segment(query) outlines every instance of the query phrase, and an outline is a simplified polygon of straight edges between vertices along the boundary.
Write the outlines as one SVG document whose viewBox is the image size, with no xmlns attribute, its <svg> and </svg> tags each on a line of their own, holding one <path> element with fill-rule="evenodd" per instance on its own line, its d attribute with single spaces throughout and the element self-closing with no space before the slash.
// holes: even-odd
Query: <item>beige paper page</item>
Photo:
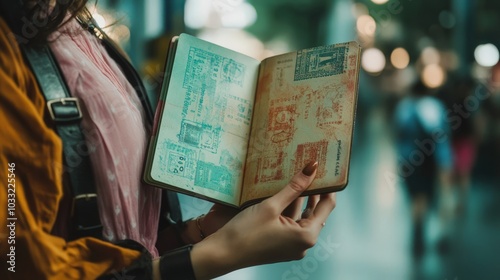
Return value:
<svg viewBox="0 0 500 280">
<path fill-rule="evenodd" d="M 256 96 L 249 148 L 246 162 L 242 202 L 273 195 L 283 188 L 295 173 L 299 171 L 310 161 L 317 160 L 319 164 L 316 179 L 310 189 L 311 191 L 335 186 L 337 191 L 347 184 L 348 171 L 358 85 L 359 67 L 359 46 L 355 41 L 350 43 L 319 47 L 269 58 L 262 62 Z"/>
</svg>

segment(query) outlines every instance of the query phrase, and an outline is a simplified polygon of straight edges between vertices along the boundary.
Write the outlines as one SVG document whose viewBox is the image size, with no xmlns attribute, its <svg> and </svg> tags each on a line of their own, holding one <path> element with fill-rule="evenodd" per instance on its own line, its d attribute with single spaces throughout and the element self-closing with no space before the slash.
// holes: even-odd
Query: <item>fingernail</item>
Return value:
<svg viewBox="0 0 500 280">
<path fill-rule="evenodd" d="M 307 176 L 311 176 L 317 168 L 318 167 L 318 163 L 319 162 L 315 161 L 307 164 L 302 171 L 303 174 Z"/>
</svg>

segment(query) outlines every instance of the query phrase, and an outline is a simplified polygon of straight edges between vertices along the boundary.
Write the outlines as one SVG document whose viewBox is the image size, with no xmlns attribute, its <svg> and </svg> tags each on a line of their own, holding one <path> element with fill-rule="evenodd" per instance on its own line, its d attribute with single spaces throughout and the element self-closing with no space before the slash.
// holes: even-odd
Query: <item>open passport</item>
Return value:
<svg viewBox="0 0 500 280">
<path fill-rule="evenodd" d="M 319 161 L 316 178 L 304 195 L 343 190 L 347 184 L 357 98 L 360 57 L 360 46 L 353 42 L 312 48 L 270 57 L 261 61 L 185 34 L 173 38 L 168 53 L 163 84 L 144 170 L 145 183 L 235 207 L 244 207 L 277 193 L 310 161 Z"/>
</svg>

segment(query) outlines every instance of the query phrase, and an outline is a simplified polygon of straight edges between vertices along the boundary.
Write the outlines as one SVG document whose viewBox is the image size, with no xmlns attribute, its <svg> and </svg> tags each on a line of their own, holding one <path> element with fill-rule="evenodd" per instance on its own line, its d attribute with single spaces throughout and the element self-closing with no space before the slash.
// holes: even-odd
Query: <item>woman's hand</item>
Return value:
<svg viewBox="0 0 500 280">
<path fill-rule="evenodd" d="M 225 274 L 231 271 L 245 267 L 262 264 L 301 259 L 305 256 L 306 250 L 314 246 L 326 219 L 335 206 L 335 194 L 328 194 L 311 197 L 308 203 L 308 209 L 299 220 L 295 219 L 300 209 L 301 201 L 296 199 L 307 189 L 314 179 L 317 167 L 317 163 L 307 165 L 302 172 L 295 175 L 287 186 L 276 195 L 246 209 L 238 214 L 223 227 L 212 235 L 194 246 L 191 257 L 197 279 L 208 279 Z M 289 210 L 292 218 L 282 215 Z M 296 205 L 291 206 L 295 201 Z"/>
</svg>

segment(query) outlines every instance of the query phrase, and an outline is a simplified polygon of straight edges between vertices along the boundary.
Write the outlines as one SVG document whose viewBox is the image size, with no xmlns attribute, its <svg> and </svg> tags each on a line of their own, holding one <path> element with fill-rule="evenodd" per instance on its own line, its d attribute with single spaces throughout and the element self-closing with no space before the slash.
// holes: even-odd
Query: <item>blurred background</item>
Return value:
<svg viewBox="0 0 500 280">
<path fill-rule="evenodd" d="M 500 72 L 499 58 L 500 36 L 500 1 L 488 0 L 254 0 L 150 0 L 141 1 L 101 0 L 90 8 L 99 25 L 127 51 L 152 94 L 159 92 L 168 42 L 172 36 L 184 32 L 238 51 L 259 59 L 298 49 L 353 40 L 359 41 L 363 48 L 356 126 L 352 155 L 349 187 L 337 195 L 337 206 L 323 230 L 317 245 L 300 261 L 244 269 L 224 276 L 219 279 L 454 279 L 500 279 L 500 182 Z M 439 159 L 431 168 L 438 171 L 428 173 L 433 192 L 421 210 L 421 221 L 415 223 L 416 200 L 407 192 L 408 169 L 419 169 L 424 165 L 418 157 L 424 154 Z M 182 206 L 185 218 L 194 217 L 209 209 L 210 203 L 182 195 Z M 426 98 L 434 106 L 414 106 L 423 97 L 416 97 L 414 84 L 419 81 L 424 85 Z M 421 145 L 413 143 L 404 150 L 405 135 L 412 135 Z M 444 137 L 437 138 L 428 130 L 428 126 L 444 131 Z M 409 111 L 419 116 L 412 123 Z M 416 223 L 420 226 L 422 236 L 417 237 Z"/>
</svg>

